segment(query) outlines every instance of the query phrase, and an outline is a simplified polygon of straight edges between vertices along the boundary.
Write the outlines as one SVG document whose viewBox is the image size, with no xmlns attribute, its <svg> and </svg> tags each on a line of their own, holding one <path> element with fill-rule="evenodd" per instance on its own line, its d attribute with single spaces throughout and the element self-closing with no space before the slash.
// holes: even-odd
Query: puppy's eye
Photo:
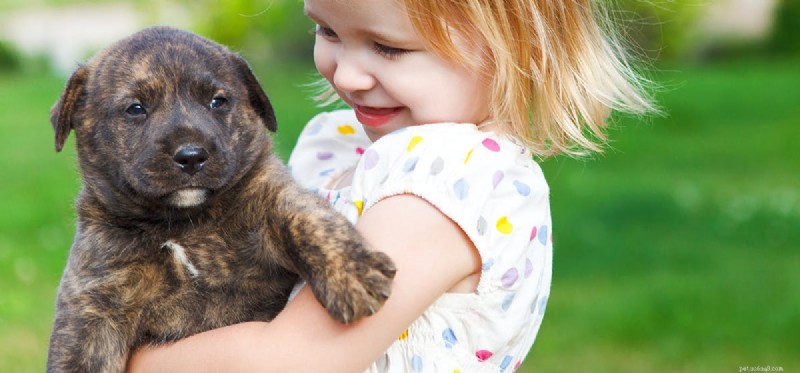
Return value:
<svg viewBox="0 0 800 373">
<path fill-rule="evenodd" d="M 145 115 L 147 114 L 147 110 L 143 107 L 143 105 L 137 103 L 131 105 L 126 109 L 126 113 L 129 115 L 134 116 L 140 116 Z"/>
<path fill-rule="evenodd" d="M 221 108 L 226 105 L 228 101 L 225 97 L 219 96 L 213 98 L 209 104 L 210 109 L 217 109 Z"/>
</svg>

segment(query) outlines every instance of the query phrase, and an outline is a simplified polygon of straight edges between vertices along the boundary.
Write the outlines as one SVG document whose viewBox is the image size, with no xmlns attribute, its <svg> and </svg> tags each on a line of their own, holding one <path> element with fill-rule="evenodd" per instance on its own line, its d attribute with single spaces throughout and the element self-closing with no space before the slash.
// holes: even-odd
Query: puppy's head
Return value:
<svg viewBox="0 0 800 373">
<path fill-rule="evenodd" d="M 154 27 L 146 29 L 103 50 L 73 73 L 59 99 L 51 110 L 51 122 L 54 128 L 56 151 L 62 149 L 71 130 L 75 132 L 79 161 L 85 185 L 109 196 L 104 201 L 123 200 L 147 207 L 172 209 L 197 207 L 238 182 L 265 152 L 271 151 L 271 144 L 264 130 L 276 131 L 276 121 L 269 101 L 244 59 L 212 41 L 190 33 L 167 27 Z"/>
</svg>

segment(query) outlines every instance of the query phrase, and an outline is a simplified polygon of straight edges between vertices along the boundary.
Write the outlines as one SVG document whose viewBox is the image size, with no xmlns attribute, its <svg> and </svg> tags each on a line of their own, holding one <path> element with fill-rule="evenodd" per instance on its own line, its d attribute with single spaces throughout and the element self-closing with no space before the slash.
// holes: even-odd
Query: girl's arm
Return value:
<svg viewBox="0 0 800 373">
<path fill-rule="evenodd" d="M 128 372 L 216 372 L 225 371 L 248 372 L 362 372 L 388 348 L 416 318 L 440 296 L 451 289 L 473 291 L 480 273 L 481 261 L 477 250 L 458 226 L 425 200 L 411 195 L 399 195 L 382 200 L 366 211 L 356 226 L 369 242 L 392 257 L 398 269 L 388 301 L 375 315 L 345 326 L 331 319 L 306 286 L 272 322 L 250 322 L 208 331 L 166 346 L 145 348 L 135 353 L 129 362 Z"/>
</svg>

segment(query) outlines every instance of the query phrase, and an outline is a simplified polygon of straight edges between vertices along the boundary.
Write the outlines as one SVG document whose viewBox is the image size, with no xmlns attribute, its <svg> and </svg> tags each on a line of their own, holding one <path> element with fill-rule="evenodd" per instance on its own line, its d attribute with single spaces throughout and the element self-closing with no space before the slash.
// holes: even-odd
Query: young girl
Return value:
<svg viewBox="0 0 800 373">
<path fill-rule="evenodd" d="M 607 19 L 594 0 L 305 0 L 305 12 L 317 25 L 314 61 L 331 88 L 327 97 L 344 101 L 351 109 L 320 114 L 305 127 L 289 163 L 298 181 L 322 194 L 357 226 L 369 242 L 392 257 L 398 268 L 391 297 L 375 315 L 346 326 L 331 320 L 307 288 L 302 290 L 271 323 L 245 323 L 207 332 L 167 346 L 139 351 L 131 361 L 130 371 L 159 371 L 394 372 L 483 372 L 512 371 L 520 365 L 534 341 L 542 321 L 550 289 L 552 244 L 548 186 L 533 157 L 598 150 L 607 116 L 614 109 L 638 113 L 652 109 L 619 46 L 604 27 Z"/>
</svg>

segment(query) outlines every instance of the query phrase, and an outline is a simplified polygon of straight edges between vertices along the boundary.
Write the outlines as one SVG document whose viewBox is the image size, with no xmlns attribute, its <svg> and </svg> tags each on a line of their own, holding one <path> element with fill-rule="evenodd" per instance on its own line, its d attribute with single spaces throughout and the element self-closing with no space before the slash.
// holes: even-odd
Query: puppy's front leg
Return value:
<svg viewBox="0 0 800 373">
<path fill-rule="evenodd" d="M 272 235 L 281 241 L 279 246 L 287 250 L 283 253 L 273 253 L 279 258 L 284 257 L 292 268 L 306 281 L 319 301 L 326 307 L 331 316 L 343 323 L 348 323 L 376 312 L 388 298 L 395 269 L 391 259 L 384 253 L 372 250 L 355 228 L 346 218 L 332 209 L 328 203 L 318 196 L 303 189 L 290 180 L 287 174 L 282 181 L 272 185 L 272 202 L 275 207 L 269 214 L 275 217 L 269 223 Z"/>
<path fill-rule="evenodd" d="M 105 235 L 87 235 L 87 231 L 98 231 L 89 223 L 82 221 L 58 289 L 55 320 L 48 353 L 47 372 L 102 373 L 119 373 L 124 372 L 141 311 L 143 295 L 153 287 L 139 275 L 143 272 L 140 268 L 122 264 L 109 260 L 103 261 L 97 253 L 118 253 L 125 249 L 118 247 L 98 247 L 97 242 L 111 242 Z M 128 263 L 129 256 L 123 255 L 115 258 L 125 258 L 122 263 Z"/>
<path fill-rule="evenodd" d="M 89 292 L 77 292 L 77 278 L 71 275 L 71 271 L 67 270 L 64 275 L 57 300 L 56 316 L 48 353 L 47 373 L 65 372 L 84 373 L 120 373 L 124 371 L 130 346 L 126 332 L 131 327 L 115 321 L 114 316 L 106 312 L 107 308 L 97 303 L 96 294 Z"/>
</svg>

